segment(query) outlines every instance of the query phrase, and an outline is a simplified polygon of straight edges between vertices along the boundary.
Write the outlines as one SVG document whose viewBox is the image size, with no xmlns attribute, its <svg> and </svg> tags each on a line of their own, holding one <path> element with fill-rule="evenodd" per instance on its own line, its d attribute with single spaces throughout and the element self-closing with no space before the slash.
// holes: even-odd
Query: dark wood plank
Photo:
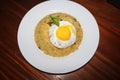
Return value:
<svg viewBox="0 0 120 80">
<path fill-rule="evenodd" d="M 119 62 L 120 56 L 119 57 L 120 49 L 120 9 L 118 9 L 112 5 L 106 2 L 108 1 L 104 0 L 73 0 L 76 2 L 82 5 L 88 9 L 93 15 L 97 21 L 99 27 L 100 33 L 100 40 L 98 48 L 94 56 L 90 61 L 90 62 L 80 69 L 74 72 L 68 74 L 60 75 L 49 74 L 42 72 L 38 70 L 33 67 L 28 63 L 26 61 L 21 54 L 21 53 L 18 47 L 17 40 L 17 33 L 18 27 L 20 22 L 23 17 L 27 12 L 29 10 L 34 6 L 39 3 L 45 1 L 43 0 L 0 0 L 0 80 L 89 80 L 120 80 L 120 60 Z"/>
</svg>

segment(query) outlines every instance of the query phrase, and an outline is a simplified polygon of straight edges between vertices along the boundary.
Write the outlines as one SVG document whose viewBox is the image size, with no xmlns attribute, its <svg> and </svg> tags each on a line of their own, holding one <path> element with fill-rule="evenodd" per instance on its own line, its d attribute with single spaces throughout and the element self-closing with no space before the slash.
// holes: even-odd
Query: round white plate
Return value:
<svg viewBox="0 0 120 80">
<path fill-rule="evenodd" d="M 31 65 L 40 70 L 48 73 L 52 73 L 56 74 L 67 73 L 78 69 L 84 65 L 91 59 L 95 52 L 97 48 L 99 40 L 99 30 L 96 21 L 90 12 L 85 8 L 79 4 L 74 2 L 65 0 L 65 1 L 58 0 L 54 0 L 52 1 L 46 1 L 41 3 L 37 5 L 27 12 L 27 13 L 23 18 L 19 26 L 18 33 L 18 44 L 21 52 L 24 57 Z M 79 21 L 83 30 L 83 39 L 81 44 L 79 47 L 79 49 L 67 56 L 66 57 L 58 58 L 46 55 L 40 50 L 38 48 L 34 40 L 34 31 L 37 24 L 41 19 L 47 15 L 53 13 L 55 13 L 58 12 L 66 13 L 73 16 L 74 17 Z"/>
</svg>

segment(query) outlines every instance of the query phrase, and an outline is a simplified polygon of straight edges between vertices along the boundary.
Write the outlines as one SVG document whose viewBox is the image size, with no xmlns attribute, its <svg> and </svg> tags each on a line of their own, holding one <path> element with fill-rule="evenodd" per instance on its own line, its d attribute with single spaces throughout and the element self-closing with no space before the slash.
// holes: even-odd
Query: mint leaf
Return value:
<svg viewBox="0 0 120 80">
<path fill-rule="evenodd" d="M 59 26 L 59 17 L 58 16 L 54 17 L 50 16 L 50 20 L 49 21 L 54 24 L 58 26 Z"/>
</svg>

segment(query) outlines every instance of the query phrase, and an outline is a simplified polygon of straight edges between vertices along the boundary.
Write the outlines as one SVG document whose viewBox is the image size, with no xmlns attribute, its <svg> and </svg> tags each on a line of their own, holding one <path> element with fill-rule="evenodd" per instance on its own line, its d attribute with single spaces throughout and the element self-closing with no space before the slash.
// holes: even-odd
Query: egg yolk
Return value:
<svg viewBox="0 0 120 80">
<path fill-rule="evenodd" d="M 69 40 L 70 38 L 71 33 L 69 27 L 65 26 L 62 26 L 58 27 L 58 28 L 56 32 L 56 35 L 58 39 L 65 41 Z"/>
</svg>

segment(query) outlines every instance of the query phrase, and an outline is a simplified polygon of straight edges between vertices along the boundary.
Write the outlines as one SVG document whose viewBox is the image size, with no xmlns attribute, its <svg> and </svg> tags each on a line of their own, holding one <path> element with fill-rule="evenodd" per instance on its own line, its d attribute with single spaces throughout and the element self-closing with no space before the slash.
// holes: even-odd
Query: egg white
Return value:
<svg viewBox="0 0 120 80">
<path fill-rule="evenodd" d="M 59 27 L 54 24 L 53 23 L 49 30 L 49 34 L 50 40 L 51 43 L 58 48 L 66 48 L 70 46 L 76 42 L 76 36 L 71 30 L 70 33 L 71 31 L 70 39 L 66 41 L 63 41 L 57 38 L 56 33 L 56 31 L 58 28 Z M 60 21 L 60 26 L 71 25 L 72 29 L 76 32 L 75 28 L 74 27 L 70 22 L 66 21 Z"/>
</svg>

